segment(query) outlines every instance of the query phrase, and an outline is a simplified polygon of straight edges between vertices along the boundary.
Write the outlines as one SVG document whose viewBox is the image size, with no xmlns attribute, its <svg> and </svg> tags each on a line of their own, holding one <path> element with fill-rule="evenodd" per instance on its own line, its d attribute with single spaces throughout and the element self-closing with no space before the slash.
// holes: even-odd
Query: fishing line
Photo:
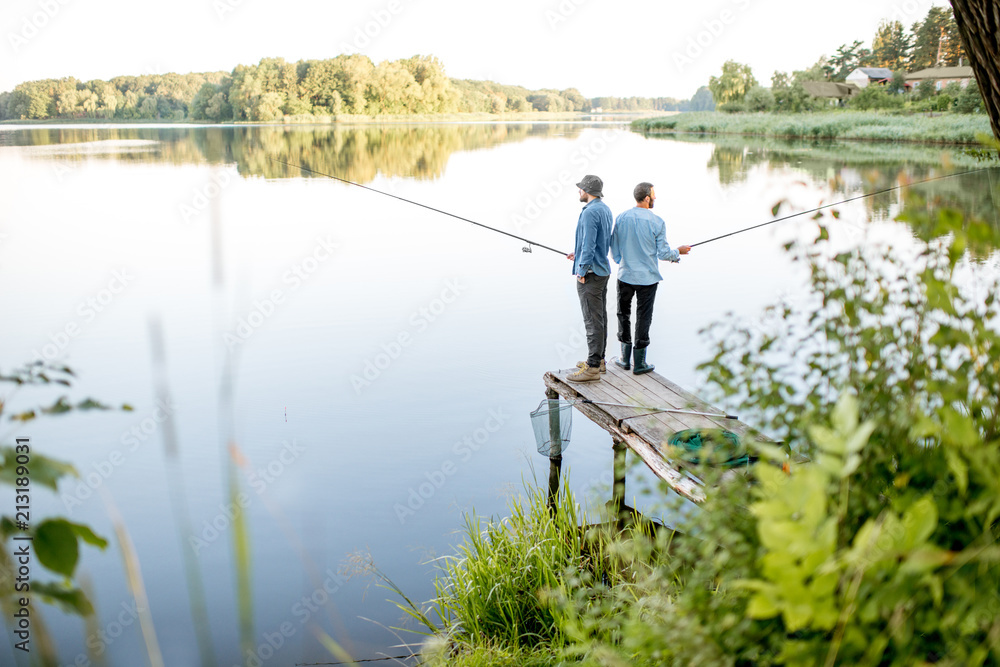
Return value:
<svg viewBox="0 0 1000 667">
<path fill-rule="evenodd" d="M 352 185 L 433 211 L 455 218 L 528 243 L 521 251 L 528 253 L 532 252 L 532 246 L 536 246 L 559 254 L 565 257 L 569 254 L 530 240 L 461 216 L 424 204 L 399 196 L 367 186 L 345 179 L 273 158 L 267 158 L 273 161 L 286 166 L 333 179 L 343 183 Z"/>
<path fill-rule="evenodd" d="M 597 405 L 619 407 L 653 411 L 657 413 L 661 412 L 683 414 L 738 420 L 738 415 L 714 413 L 668 408 L 663 408 L 651 406 L 634 405 L 618 403 L 594 401 L 589 399 L 562 399 L 563 401 L 574 405 L 579 403 Z M 633 418 L 637 416 L 647 416 L 645 415 L 635 415 L 624 419 Z"/>
<path fill-rule="evenodd" d="M 873 192 L 863 194 L 840 201 L 820 206 L 810 210 L 792 214 L 719 236 L 690 245 L 691 248 L 724 238 L 803 215 L 816 212 L 820 210 L 899 189 L 942 179 L 986 171 L 991 168 L 987 167 L 967 171 L 954 173 L 932 178 L 898 185 Z"/>
</svg>

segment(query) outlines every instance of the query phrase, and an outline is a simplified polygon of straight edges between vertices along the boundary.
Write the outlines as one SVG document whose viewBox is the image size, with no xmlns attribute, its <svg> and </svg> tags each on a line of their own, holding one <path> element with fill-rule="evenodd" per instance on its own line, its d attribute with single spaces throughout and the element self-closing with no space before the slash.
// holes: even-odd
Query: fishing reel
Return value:
<svg viewBox="0 0 1000 667">
<path fill-rule="evenodd" d="M 525 253 L 532 253 L 532 247 L 529 245 L 522 247 L 522 252 Z"/>
</svg>

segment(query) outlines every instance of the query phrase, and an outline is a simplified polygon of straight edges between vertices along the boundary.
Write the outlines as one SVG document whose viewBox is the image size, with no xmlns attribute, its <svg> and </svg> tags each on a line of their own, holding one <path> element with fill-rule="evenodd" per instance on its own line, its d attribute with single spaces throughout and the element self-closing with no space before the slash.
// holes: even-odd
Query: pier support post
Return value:
<svg viewBox="0 0 1000 667">
<path fill-rule="evenodd" d="M 560 414 L 558 409 L 552 409 L 550 404 L 549 417 L 549 437 L 551 444 L 551 451 L 558 452 L 558 455 L 549 457 L 550 463 L 548 497 L 548 504 L 551 511 L 555 512 L 559 489 L 562 458 L 562 448 Z M 546 398 L 558 401 L 560 395 L 552 389 L 546 389 Z"/>
<path fill-rule="evenodd" d="M 613 443 L 613 452 L 614 456 L 613 471 L 612 510 L 615 516 L 619 530 L 624 529 L 626 511 L 625 510 L 626 455 L 626 446 L 624 442 L 615 440 Z"/>
</svg>

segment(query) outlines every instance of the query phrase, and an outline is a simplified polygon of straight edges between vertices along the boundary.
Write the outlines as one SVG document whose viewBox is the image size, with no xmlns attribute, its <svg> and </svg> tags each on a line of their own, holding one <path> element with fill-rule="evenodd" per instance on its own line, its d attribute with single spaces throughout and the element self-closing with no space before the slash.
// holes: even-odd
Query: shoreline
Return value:
<svg viewBox="0 0 1000 667">
<path fill-rule="evenodd" d="M 974 146 L 982 144 L 981 136 L 992 136 L 988 116 L 978 114 L 960 114 L 950 113 L 933 116 L 887 114 L 844 110 L 840 111 L 798 113 L 761 113 L 729 114 L 717 112 L 695 112 L 676 116 L 637 119 L 630 124 L 632 131 L 646 135 L 724 135 L 799 140 L 838 140 L 883 143 L 907 143 L 933 145 Z"/>
<path fill-rule="evenodd" d="M 669 117 L 671 112 L 626 112 L 614 113 L 549 112 L 537 111 L 532 112 L 501 114 L 493 114 L 478 112 L 465 112 L 442 114 L 414 114 L 373 116 L 342 114 L 335 116 L 290 116 L 274 121 L 238 121 L 216 122 L 203 120 L 70 118 L 5 120 L 0 121 L 0 126 L 19 125 L 34 126 L 85 125 L 151 125 L 220 127 L 362 124 L 389 125 L 413 123 L 540 122 L 560 121 L 569 122 L 625 122 L 653 118 Z"/>
</svg>

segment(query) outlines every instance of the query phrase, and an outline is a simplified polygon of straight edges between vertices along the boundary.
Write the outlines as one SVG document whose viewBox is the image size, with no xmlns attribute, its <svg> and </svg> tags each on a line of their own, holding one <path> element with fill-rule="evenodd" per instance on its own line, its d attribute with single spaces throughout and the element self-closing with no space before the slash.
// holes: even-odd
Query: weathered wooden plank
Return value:
<svg viewBox="0 0 1000 667">
<path fill-rule="evenodd" d="M 611 406 L 600 406 L 616 419 L 617 425 L 625 430 L 634 432 L 658 447 L 669 435 L 686 427 L 683 422 L 666 413 L 637 417 L 641 412 L 628 408 L 622 408 Z M 608 382 L 606 374 L 600 383 L 570 383 L 564 378 L 573 370 L 565 370 L 552 374 L 557 378 L 571 391 L 573 397 L 577 396 L 595 401 L 645 405 L 650 404 L 647 398 L 636 398 L 637 393 L 641 396 L 641 391 L 628 394 L 620 390 L 612 383 Z"/>
<path fill-rule="evenodd" d="M 653 373 L 637 376 L 628 371 L 616 368 L 614 373 L 609 370 L 607 382 L 620 387 L 624 391 L 642 392 L 650 406 L 687 410 L 715 412 L 719 410 L 689 407 L 681 396 L 657 383 L 653 378 L 642 380 Z M 717 423 L 708 417 L 678 413 L 662 413 L 683 424 L 682 428 L 674 428 L 672 432 L 694 428 L 718 428 Z"/>
<path fill-rule="evenodd" d="M 653 445 L 635 433 L 625 431 L 618 424 L 617 420 L 612 417 L 599 406 L 588 404 L 578 404 L 574 406 L 583 414 L 610 433 L 614 439 L 624 443 L 638 455 L 655 474 L 666 482 L 671 489 L 694 502 L 702 502 L 705 497 L 703 491 L 695 481 L 676 468 L 670 465 Z M 568 398 L 583 394 L 577 391 L 570 393 L 569 389 L 575 389 L 577 385 L 570 387 L 550 372 L 544 375 L 545 385 Z M 583 388 L 589 385 L 578 385 Z"/>
<path fill-rule="evenodd" d="M 689 409 L 697 411 L 714 412 L 723 412 L 665 377 L 654 372 L 648 374 L 652 381 L 679 397 L 685 407 L 681 409 Z M 723 418 L 712 418 L 713 426 L 729 430 L 746 439 L 755 439 L 765 441 L 771 440 L 748 425 L 738 420 L 731 420 Z"/>
</svg>

